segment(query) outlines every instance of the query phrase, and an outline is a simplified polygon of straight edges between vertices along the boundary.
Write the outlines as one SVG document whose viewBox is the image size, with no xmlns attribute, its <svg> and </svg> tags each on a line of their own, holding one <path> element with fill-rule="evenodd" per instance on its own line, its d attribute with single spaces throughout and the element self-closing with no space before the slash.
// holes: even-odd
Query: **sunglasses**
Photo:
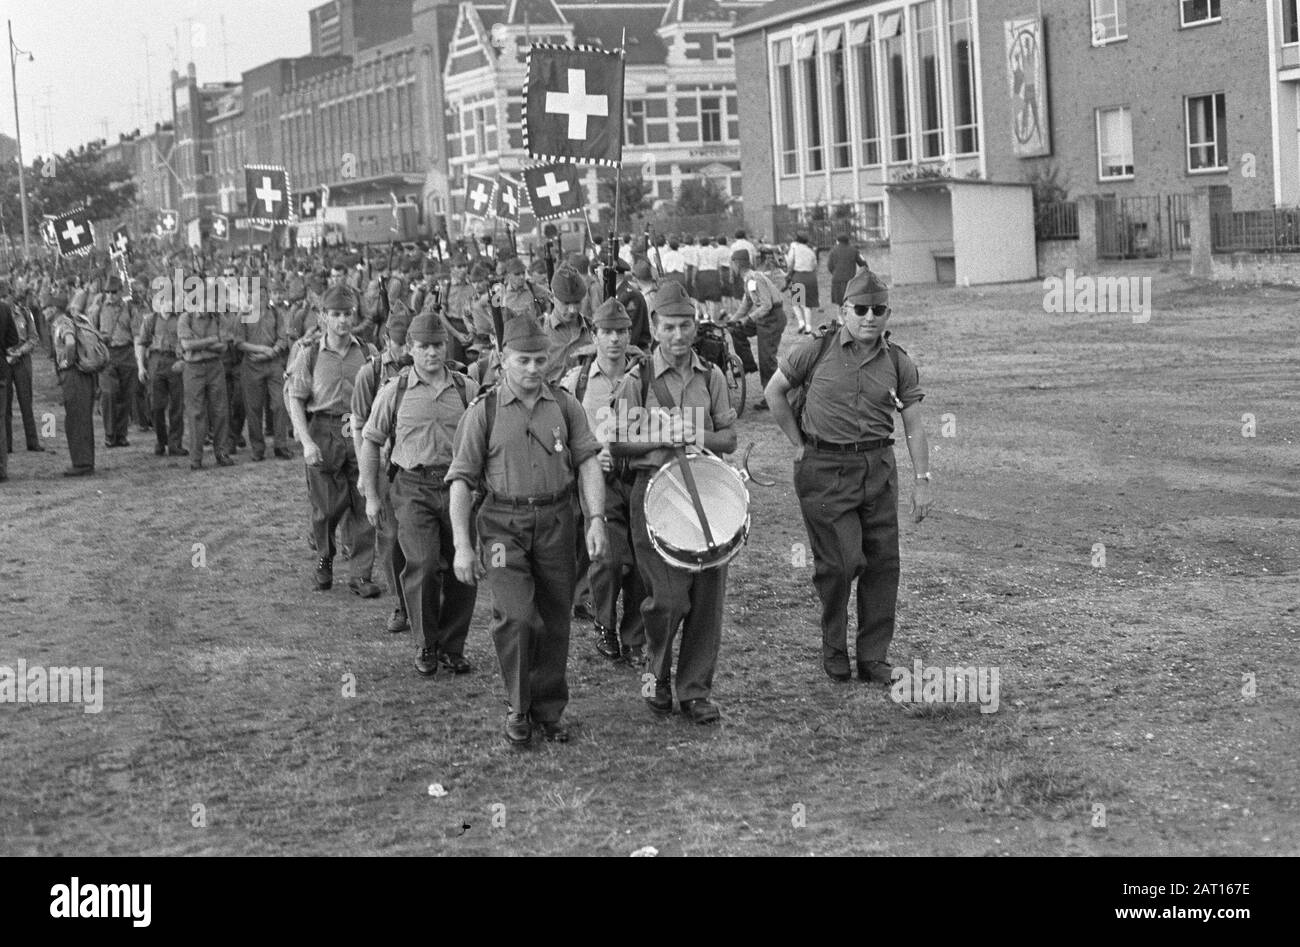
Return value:
<svg viewBox="0 0 1300 947">
<path fill-rule="evenodd" d="M 852 308 L 856 316 L 863 317 L 870 313 L 878 317 L 883 317 L 889 313 L 890 308 L 887 304 L 871 305 L 855 304 Z"/>
</svg>

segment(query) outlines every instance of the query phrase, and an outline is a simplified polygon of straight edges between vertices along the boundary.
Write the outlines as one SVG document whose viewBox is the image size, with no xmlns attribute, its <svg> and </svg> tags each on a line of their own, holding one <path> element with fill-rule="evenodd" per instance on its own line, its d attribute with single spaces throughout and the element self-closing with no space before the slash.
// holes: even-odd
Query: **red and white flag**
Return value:
<svg viewBox="0 0 1300 947">
<path fill-rule="evenodd" d="M 607 51 L 594 47 L 533 44 L 530 49 L 524 90 L 523 142 L 529 157 L 548 161 L 593 164 L 616 167 L 622 164 L 624 62 L 621 50 Z"/>
<path fill-rule="evenodd" d="M 584 213 L 585 197 L 578 168 L 571 164 L 556 164 L 524 169 L 523 175 L 530 205 L 535 216 L 540 222 Z"/>
<path fill-rule="evenodd" d="M 465 213 L 476 218 L 487 219 L 494 208 L 496 181 L 483 175 L 468 173 L 466 179 Z"/>
</svg>

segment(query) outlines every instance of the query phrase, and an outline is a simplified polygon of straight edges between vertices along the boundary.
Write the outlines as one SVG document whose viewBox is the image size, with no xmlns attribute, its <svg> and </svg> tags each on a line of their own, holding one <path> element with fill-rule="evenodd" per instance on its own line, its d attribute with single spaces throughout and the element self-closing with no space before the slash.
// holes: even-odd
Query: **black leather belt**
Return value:
<svg viewBox="0 0 1300 947">
<path fill-rule="evenodd" d="M 825 441 L 812 436 L 805 436 L 806 442 L 815 450 L 840 453 L 861 453 L 893 446 L 894 439 L 881 439 L 842 444 Z"/>
<path fill-rule="evenodd" d="M 553 505 L 570 499 L 572 495 L 572 487 L 554 493 L 543 495 L 523 497 L 507 497 L 489 492 L 486 497 L 486 501 L 502 505 L 517 507 L 543 507 Z"/>
<path fill-rule="evenodd" d="M 446 467 L 437 467 L 422 465 L 418 465 L 411 468 L 399 468 L 400 472 L 412 476 L 424 479 L 433 479 L 439 481 L 444 481 L 448 470 Z M 442 486 L 448 486 L 444 482 Z"/>
<path fill-rule="evenodd" d="M 109 344 L 107 347 L 110 350 L 114 350 L 129 349 L 133 347 L 133 344 L 128 342 L 116 345 Z"/>
<path fill-rule="evenodd" d="M 313 411 L 312 414 L 313 418 L 317 417 L 321 417 L 341 420 L 344 415 L 340 412 Z"/>
</svg>

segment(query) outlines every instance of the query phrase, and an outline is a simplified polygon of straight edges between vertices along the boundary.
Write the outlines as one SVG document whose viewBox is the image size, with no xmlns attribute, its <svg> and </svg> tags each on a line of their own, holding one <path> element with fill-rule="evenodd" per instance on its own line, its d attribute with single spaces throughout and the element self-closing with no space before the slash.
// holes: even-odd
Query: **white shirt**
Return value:
<svg viewBox="0 0 1300 947">
<path fill-rule="evenodd" d="M 632 246 L 630 243 L 622 243 L 618 252 L 619 258 L 625 262 L 630 268 L 634 262 Z"/>
<path fill-rule="evenodd" d="M 810 247 L 802 243 L 796 242 L 790 246 L 787 255 L 787 262 L 791 271 L 802 272 L 816 271 L 817 266 L 817 257 L 815 251 Z"/>
<path fill-rule="evenodd" d="M 681 248 L 680 252 L 687 267 L 699 267 L 699 254 L 700 248 L 693 244 L 686 244 Z"/>
<path fill-rule="evenodd" d="M 758 259 L 757 247 L 750 241 L 744 238 L 738 238 L 731 243 L 730 248 L 731 253 L 743 249 L 748 251 L 752 263 L 757 265 Z"/>
<path fill-rule="evenodd" d="M 659 248 L 660 259 L 663 273 L 685 273 L 685 260 L 680 250 L 672 250 L 669 246 Z"/>
</svg>

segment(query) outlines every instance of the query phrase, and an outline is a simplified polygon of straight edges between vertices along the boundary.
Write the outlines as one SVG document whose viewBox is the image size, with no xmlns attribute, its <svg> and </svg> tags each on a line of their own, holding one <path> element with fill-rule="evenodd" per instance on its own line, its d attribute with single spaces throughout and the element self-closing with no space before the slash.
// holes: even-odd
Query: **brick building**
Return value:
<svg viewBox="0 0 1300 947">
<path fill-rule="evenodd" d="M 1237 208 L 1300 202 L 1300 147 L 1296 130 L 1300 110 L 1300 34 L 1294 0 L 933 0 L 777 0 L 740 21 L 730 33 L 736 48 L 747 216 L 758 229 L 773 231 L 784 207 L 809 216 L 852 214 L 868 237 L 888 233 L 888 185 L 920 172 L 1019 183 L 1054 173 L 1071 195 L 1182 195 L 1202 185 L 1227 185 Z"/>
<path fill-rule="evenodd" d="M 175 135 L 171 165 L 178 179 L 179 190 L 177 207 L 182 221 L 189 221 L 217 210 L 220 205 L 215 169 L 215 160 L 210 119 L 217 113 L 218 104 L 238 85 L 230 82 L 200 84 L 197 80 L 194 63 L 189 63 L 185 77 L 172 70 L 172 98 Z"/>
</svg>

